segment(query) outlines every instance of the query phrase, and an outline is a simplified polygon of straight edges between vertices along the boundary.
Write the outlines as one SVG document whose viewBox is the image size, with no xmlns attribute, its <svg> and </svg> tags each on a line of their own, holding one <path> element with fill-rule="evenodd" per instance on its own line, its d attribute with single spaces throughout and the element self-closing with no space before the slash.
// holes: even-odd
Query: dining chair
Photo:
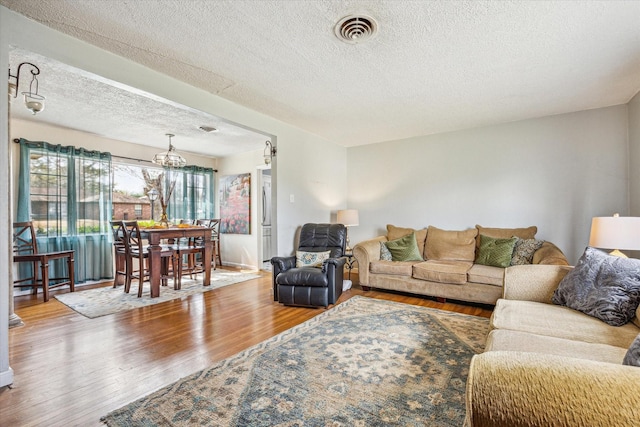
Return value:
<svg viewBox="0 0 640 427">
<path fill-rule="evenodd" d="M 74 250 L 70 250 L 39 253 L 36 237 L 36 233 L 32 222 L 17 222 L 13 224 L 13 259 L 14 263 L 30 263 L 32 270 L 29 277 L 19 279 L 14 281 L 14 287 L 32 287 L 33 294 L 37 294 L 38 287 L 42 287 L 43 291 L 44 302 L 49 301 L 49 290 L 57 287 L 69 285 L 70 292 L 75 292 L 74 265 Z M 66 260 L 66 275 L 59 277 L 49 277 L 50 262 L 56 260 Z"/>
<path fill-rule="evenodd" d="M 196 221 L 196 224 L 204 226 L 211 229 L 211 239 L 213 243 L 213 255 L 212 253 L 213 269 L 215 270 L 217 265 L 222 265 L 220 247 L 220 219 L 200 219 Z"/>
<path fill-rule="evenodd" d="M 204 254 L 204 245 L 201 238 L 195 238 L 186 238 L 173 242 L 172 248 L 177 252 L 178 258 L 178 265 L 181 271 L 181 276 L 184 272 L 188 273 L 190 278 L 192 279 L 194 275 L 205 271 L 202 265 L 196 258 L 199 253 L 202 257 Z M 186 225 L 195 225 L 196 221 L 192 220 L 181 220 L 179 224 Z M 186 263 L 184 262 L 186 255 Z"/>
<path fill-rule="evenodd" d="M 113 287 L 116 288 L 119 283 L 125 284 L 125 292 L 129 292 L 127 286 L 126 253 L 126 243 L 125 245 L 126 232 L 123 220 L 116 220 L 114 221 L 110 221 L 113 237 L 113 241 L 115 265 L 115 274 Z M 118 277 L 123 277 L 121 282 Z"/>
<path fill-rule="evenodd" d="M 123 221 L 124 230 L 126 234 L 124 241 L 125 247 L 126 275 L 125 292 L 129 292 L 132 280 L 137 278 L 139 283 L 138 292 L 138 297 L 142 296 L 144 280 L 149 276 L 149 270 L 146 266 L 146 262 L 149 258 L 148 248 L 144 246 L 141 232 L 137 221 Z M 162 246 L 160 254 L 161 256 L 161 277 L 162 285 L 166 286 L 169 278 L 173 278 L 174 289 L 178 290 L 181 286 L 181 272 L 178 266 L 178 257 L 176 252 L 171 246 Z M 133 266 L 134 259 L 138 261 L 138 269 L 134 271 Z M 171 269 L 169 269 L 169 262 L 171 262 Z"/>
</svg>

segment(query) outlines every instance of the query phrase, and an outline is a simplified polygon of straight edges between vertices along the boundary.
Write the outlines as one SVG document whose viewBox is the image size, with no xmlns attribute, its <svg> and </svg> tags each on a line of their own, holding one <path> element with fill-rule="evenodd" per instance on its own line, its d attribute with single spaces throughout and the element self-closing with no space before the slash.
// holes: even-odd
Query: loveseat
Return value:
<svg viewBox="0 0 640 427">
<path fill-rule="evenodd" d="M 613 326 L 598 318 L 569 307 L 551 303 L 558 300 L 556 289 L 564 284 L 563 278 L 574 270 L 569 267 L 549 265 L 545 266 L 525 266 L 505 271 L 504 297 L 498 300 L 490 322 L 490 329 L 484 353 L 472 357 L 467 384 L 467 417 L 465 425 L 469 427 L 568 426 L 636 426 L 640 424 L 640 369 L 636 352 L 635 366 L 626 366 L 629 347 L 639 343 L 640 310 L 636 310 L 632 320 L 620 326 Z M 637 289 L 640 282 L 640 268 L 631 273 L 635 282 L 634 298 L 638 297 Z M 610 308 L 596 308 L 593 314 L 607 317 Z M 599 280 L 608 276 L 591 268 L 594 277 Z M 602 301 L 609 304 L 614 298 L 606 297 Z M 578 277 L 580 285 L 590 280 Z"/>
<path fill-rule="evenodd" d="M 548 265 L 568 265 L 567 259 L 560 249 L 551 242 L 536 240 L 537 227 L 515 228 L 489 228 L 478 225 L 474 228 L 458 231 L 443 230 L 432 226 L 421 230 L 387 225 L 387 234 L 357 244 L 352 251 L 358 263 L 359 281 L 363 289 L 375 288 L 392 290 L 424 295 L 445 299 L 450 299 L 488 304 L 494 304 L 502 296 L 505 270 L 509 268 L 518 268 L 523 264 Z M 410 235 L 414 235 L 419 254 L 409 261 L 400 261 L 393 257 L 382 260 L 385 245 L 407 239 Z M 495 263 L 485 258 L 479 261 L 478 256 L 488 252 L 480 250 L 483 242 L 490 244 L 482 247 L 497 248 L 504 242 L 512 241 L 511 252 L 507 251 L 507 263 Z M 519 243 L 522 249 L 516 257 L 515 245 Z M 515 258 L 518 265 L 510 266 Z M 399 251 L 401 256 L 405 252 Z"/>
</svg>

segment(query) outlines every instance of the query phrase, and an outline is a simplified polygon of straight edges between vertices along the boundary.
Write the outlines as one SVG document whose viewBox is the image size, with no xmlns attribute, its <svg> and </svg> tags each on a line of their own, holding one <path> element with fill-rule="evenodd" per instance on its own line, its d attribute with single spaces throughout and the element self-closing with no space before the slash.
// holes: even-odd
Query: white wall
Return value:
<svg viewBox="0 0 640 427">
<path fill-rule="evenodd" d="M 246 235 L 236 234 L 221 234 L 220 238 L 221 252 L 221 258 L 224 265 L 230 265 L 243 268 L 257 268 L 261 265 L 259 261 L 258 238 L 261 232 L 259 219 L 259 208 L 258 199 L 260 195 L 258 185 L 257 166 L 263 164 L 264 160 L 262 151 L 256 151 L 219 160 L 219 164 L 216 185 L 216 209 L 219 214 L 220 188 L 220 180 L 221 176 L 251 173 L 251 175 L 250 234 Z"/>
<path fill-rule="evenodd" d="M 629 171 L 630 169 L 629 180 L 630 204 L 631 204 L 630 215 L 635 216 L 640 216 L 640 92 L 638 92 L 628 104 L 629 140 Z"/>
<path fill-rule="evenodd" d="M 591 217 L 617 213 L 629 215 L 628 180 L 627 106 L 613 107 L 522 121 L 469 130 L 350 148 L 348 152 L 348 207 L 360 210 L 360 226 L 350 228 L 351 241 L 356 242 L 384 234 L 386 224 L 419 228 L 431 225 L 446 229 L 464 229 L 478 224 L 489 227 L 514 227 L 538 225 L 538 237 L 556 243 L 574 264 L 588 243 Z"/>
</svg>

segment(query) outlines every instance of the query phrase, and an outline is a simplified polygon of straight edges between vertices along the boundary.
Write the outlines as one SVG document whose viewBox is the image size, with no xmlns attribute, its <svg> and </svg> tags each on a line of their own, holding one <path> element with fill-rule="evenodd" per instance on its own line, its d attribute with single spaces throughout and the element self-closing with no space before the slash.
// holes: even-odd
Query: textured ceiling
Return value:
<svg viewBox="0 0 640 427">
<path fill-rule="evenodd" d="M 626 103 L 640 88 L 640 2 L 606 1 L 441 1 L 359 1 L 301 0 L 297 1 L 133 0 L 0 0 L 1 4 L 39 22 L 201 88 L 347 146 L 384 141 Z M 363 44 L 349 44 L 337 40 L 332 29 L 337 20 L 350 13 L 364 13 L 378 20 L 380 34 Z"/>
<path fill-rule="evenodd" d="M 14 67 L 11 71 L 15 76 L 17 65 L 26 61 L 37 65 L 41 71 L 38 77 L 39 93 L 46 97 L 44 110 L 35 117 L 24 107 L 22 95 L 11 99 L 11 117 L 47 123 L 65 128 L 75 129 L 113 139 L 160 148 L 164 151 L 168 148 L 169 140 L 164 134 L 174 133 L 173 144 L 178 151 L 217 157 L 221 157 L 264 148 L 265 136 L 237 126 L 203 112 L 170 103 L 157 97 L 152 97 L 97 76 L 39 55 L 19 49 L 13 49 L 10 53 L 10 63 Z M 31 80 L 30 67 L 24 65 L 20 73 L 19 92 L 27 91 Z M 208 133 L 201 131 L 199 126 L 210 126 L 216 128 L 216 132 Z"/>
</svg>

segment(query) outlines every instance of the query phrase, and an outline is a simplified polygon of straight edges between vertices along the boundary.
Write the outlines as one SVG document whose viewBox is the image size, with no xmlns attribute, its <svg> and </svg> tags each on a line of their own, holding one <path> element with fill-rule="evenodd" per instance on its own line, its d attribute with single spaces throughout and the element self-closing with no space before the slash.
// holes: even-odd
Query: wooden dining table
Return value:
<svg viewBox="0 0 640 427">
<path fill-rule="evenodd" d="M 149 244 L 148 248 L 149 254 L 149 278 L 151 286 L 151 298 L 159 297 L 160 293 L 161 275 L 161 242 L 165 239 L 172 239 L 177 240 L 181 238 L 202 238 L 204 249 L 203 260 L 212 260 L 213 243 L 211 239 L 212 235 L 212 229 L 200 226 L 180 227 L 176 226 L 172 226 L 167 228 L 147 228 L 141 229 L 141 234 L 147 238 Z M 211 262 L 203 262 L 204 270 L 203 286 L 210 286 L 211 274 Z"/>
</svg>

